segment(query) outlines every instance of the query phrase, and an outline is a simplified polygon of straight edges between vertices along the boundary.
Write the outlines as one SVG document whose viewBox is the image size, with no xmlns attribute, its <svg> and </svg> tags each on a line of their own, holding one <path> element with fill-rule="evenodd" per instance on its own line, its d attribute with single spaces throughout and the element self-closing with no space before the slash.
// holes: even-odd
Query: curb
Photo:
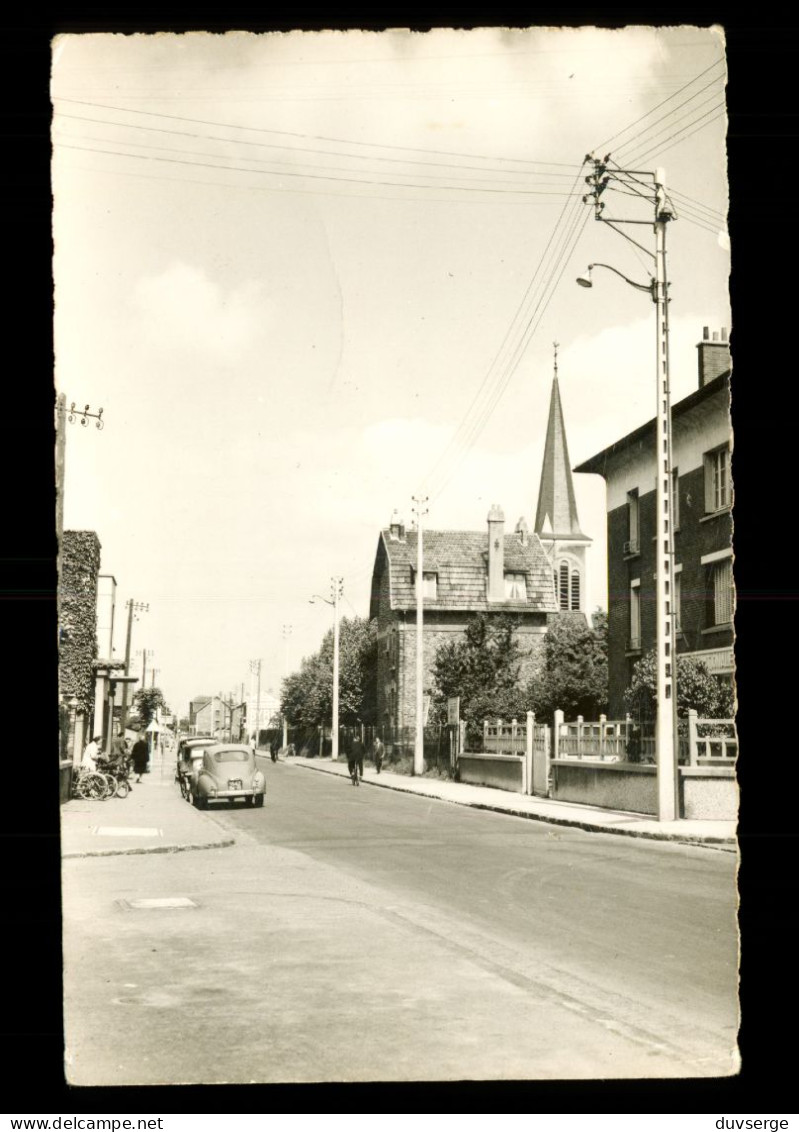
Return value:
<svg viewBox="0 0 799 1132">
<path fill-rule="evenodd" d="M 236 838 L 230 838 L 211 842 L 164 845 L 149 847 L 136 847 L 121 849 L 111 849 L 76 851 L 62 853 L 62 860 L 95 857 L 105 857 L 125 855 L 141 855 L 159 853 L 171 853 L 229 847 L 236 844 Z"/>
<path fill-rule="evenodd" d="M 734 839 L 712 836 L 700 838 L 672 833 L 660 833 L 655 831 L 611 828 L 575 818 L 565 818 L 522 811 L 488 803 L 451 799 L 369 779 L 361 779 L 362 783 L 368 785 L 462 806 L 555 825 L 581 829 L 587 832 L 608 834 L 703 847 L 709 847 L 726 851 L 737 851 L 737 843 Z M 345 778 L 331 768 L 294 763 L 298 767 Z"/>
</svg>

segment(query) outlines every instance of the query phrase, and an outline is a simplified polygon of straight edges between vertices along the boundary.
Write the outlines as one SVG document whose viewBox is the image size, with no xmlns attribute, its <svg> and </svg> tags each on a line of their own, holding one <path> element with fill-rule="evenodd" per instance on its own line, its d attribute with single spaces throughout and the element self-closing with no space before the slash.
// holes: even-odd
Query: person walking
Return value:
<svg viewBox="0 0 799 1132">
<path fill-rule="evenodd" d="M 358 786 L 363 774 L 363 743 L 359 733 L 356 732 L 351 741 L 350 749 L 348 755 L 348 768 L 352 781 L 353 785 Z"/>
<path fill-rule="evenodd" d="M 147 769 L 149 754 L 147 740 L 141 733 L 140 736 L 133 746 L 132 751 L 133 768 L 137 776 L 136 782 L 140 784 L 142 774 L 146 773 Z"/>
<path fill-rule="evenodd" d="M 379 736 L 375 736 L 373 747 L 373 758 L 377 774 L 380 773 L 384 756 L 385 748 Z"/>
</svg>

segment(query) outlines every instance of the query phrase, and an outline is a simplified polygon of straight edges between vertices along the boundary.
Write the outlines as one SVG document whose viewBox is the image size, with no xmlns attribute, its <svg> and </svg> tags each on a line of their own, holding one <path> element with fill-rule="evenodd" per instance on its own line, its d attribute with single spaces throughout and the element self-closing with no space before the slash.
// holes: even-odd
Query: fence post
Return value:
<svg viewBox="0 0 799 1132">
<path fill-rule="evenodd" d="M 533 712 L 529 711 L 526 714 L 526 737 L 523 782 L 523 793 L 530 796 L 533 792 L 533 753 L 534 723 L 535 717 Z"/>
<path fill-rule="evenodd" d="M 488 720 L 484 718 L 483 729 L 483 741 L 482 748 L 483 752 L 487 752 L 488 724 Z"/>
<path fill-rule="evenodd" d="M 466 720 L 462 720 L 459 722 L 458 733 L 458 747 L 457 752 L 458 756 L 464 753 L 465 749 Z"/>
<path fill-rule="evenodd" d="M 577 753 L 579 758 L 582 759 L 583 755 L 583 727 L 584 717 L 581 715 L 577 715 Z"/>
<path fill-rule="evenodd" d="M 554 713 L 553 744 L 553 759 L 558 760 L 560 753 L 560 747 L 561 729 L 564 719 L 564 714 L 562 710 L 556 709 Z"/>
<path fill-rule="evenodd" d="M 605 758 L 605 725 L 607 721 L 607 716 L 604 714 L 599 714 L 599 752 L 600 758 L 603 762 Z"/>
<path fill-rule="evenodd" d="M 511 753 L 515 755 L 517 752 L 517 720 L 514 716 L 511 721 Z"/>
<path fill-rule="evenodd" d="M 688 709 L 688 734 L 689 756 L 689 765 L 694 766 L 698 765 L 697 732 L 697 713 L 695 709 Z"/>
</svg>

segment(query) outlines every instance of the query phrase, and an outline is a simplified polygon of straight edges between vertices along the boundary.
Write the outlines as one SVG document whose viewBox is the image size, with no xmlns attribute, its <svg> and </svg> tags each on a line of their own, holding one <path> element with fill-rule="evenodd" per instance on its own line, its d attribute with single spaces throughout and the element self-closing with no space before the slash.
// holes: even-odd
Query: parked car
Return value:
<svg viewBox="0 0 799 1132">
<path fill-rule="evenodd" d="M 191 776 L 192 772 L 201 768 L 203 751 L 209 747 L 218 743 L 214 736 L 206 735 L 184 737 L 178 744 L 175 781 L 180 781 L 181 776 Z"/>
<path fill-rule="evenodd" d="M 264 803 L 266 787 L 264 774 L 256 767 L 254 754 L 249 746 L 240 744 L 218 743 L 203 749 L 201 766 L 191 774 L 191 795 L 195 806 L 200 809 L 206 809 L 210 801 L 227 800 L 234 802 L 238 798 L 244 798 L 247 805 L 262 807 Z"/>
</svg>

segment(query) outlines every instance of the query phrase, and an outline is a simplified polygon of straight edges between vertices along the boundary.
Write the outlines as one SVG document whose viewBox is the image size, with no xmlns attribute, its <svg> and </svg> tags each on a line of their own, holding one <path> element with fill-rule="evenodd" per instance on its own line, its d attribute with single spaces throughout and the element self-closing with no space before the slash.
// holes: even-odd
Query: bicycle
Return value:
<svg viewBox="0 0 799 1132">
<path fill-rule="evenodd" d="M 104 774 L 81 767 L 73 777 L 71 794 L 73 798 L 92 800 L 103 800 L 110 795 L 109 785 Z"/>
<path fill-rule="evenodd" d="M 98 766 L 98 772 L 106 779 L 109 797 L 126 798 L 131 789 L 128 779 L 129 772 L 127 764 L 111 763 L 104 762 Z"/>
</svg>

